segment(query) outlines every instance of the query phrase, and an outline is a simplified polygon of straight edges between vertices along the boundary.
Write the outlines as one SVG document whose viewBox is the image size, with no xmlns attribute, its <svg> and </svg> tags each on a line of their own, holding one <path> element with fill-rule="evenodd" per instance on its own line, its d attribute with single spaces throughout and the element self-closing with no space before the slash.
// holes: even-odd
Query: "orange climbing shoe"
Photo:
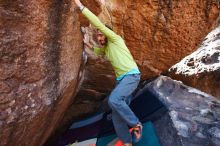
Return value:
<svg viewBox="0 0 220 146">
<path fill-rule="evenodd" d="M 120 140 L 119 140 L 113 145 L 116 146 L 124 146 L 122 141 Z"/>
</svg>

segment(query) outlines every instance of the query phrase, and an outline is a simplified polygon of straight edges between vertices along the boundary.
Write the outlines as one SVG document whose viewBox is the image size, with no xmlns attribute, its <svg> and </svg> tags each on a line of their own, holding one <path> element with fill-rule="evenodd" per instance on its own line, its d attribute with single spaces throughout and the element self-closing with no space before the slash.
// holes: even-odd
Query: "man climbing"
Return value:
<svg viewBox="0 0 220 146">
<path fill-rule="evenodd" d="M 108 59 L 112 65 L 116 75 L 116 86 L 113 90 L 108 98 L 108 103 L 112 110 L 112 119 L 116 133 L 119 139 L 123 142 L 123 146 L 132 146 L 132 142 L 137 142 L 141 139 L 142 135 L 142 125 L 139 120 L 132 111 L 128 105 L 130 102 L 132 97 L 132 93 L 137 87 L 139 83 L 140 79 L 140 72 L 130 52 L 125 44 L 124 40 L 118 35 L 110 29 L 103 24 L 95 15 L 80 2 L 80 0 L 75 0 L 76 5 L 79 7 L 85 17 L 89 20 L 92 25 L 98 29 L 96 36 L 98 41 L 104 48 L 93 47 L 88 44 L 89 48 L 93 48 L 95 53 L 105 55 Z M 129 127 L 131 127 L 130 133 L 129 131 Z"/>
</svg>

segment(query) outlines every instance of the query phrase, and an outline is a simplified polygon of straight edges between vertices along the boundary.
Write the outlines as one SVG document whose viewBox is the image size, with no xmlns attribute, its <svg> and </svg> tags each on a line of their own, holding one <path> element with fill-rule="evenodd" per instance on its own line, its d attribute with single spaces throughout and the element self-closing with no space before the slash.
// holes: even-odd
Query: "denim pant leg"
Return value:
<svg viewBox="0 0 220 146">
<path fill-rule="evenodd" d="M 111 110 L 111 107 L 110 107 L 108 102 L 110 94 L 109 96 L 105 98 L 102 102 L 100 107 L 99 110 L 103 112 L 111 112 L 112 108 Z M 125 99 L 127 100 L 125 100 L 128 105 L 130 104 L 133 99 L 133 95 L 131 94 Z M 115 89 L 117 86 L 120 82 L 121 81 L 116 81 L 116 84 Z"/>
<path fill-rule="evenodd" d="M 126 123 L 116 111 L 112 111 L 112 119 L 114 127 L 114 128 L 119 139 L 122 140 L 123 143 L 132 143 L 132 137 L 129 131 L 128 125 Z"/>
<path fill-rule="evenodd" d="M 108 103 L 111 108 L 113 112 L 112 115 L 112 119 L 118 136 L 123 135 L 128 135 L 129 133 L 127 129 L 128 129 L 128 125 L 132 127 L 134 127 L 139 121 L 126 102 L 126 101 L 129 102 L 131 97 L 133 97 L 131 95 L 138 85 L 140 80 L 140 76 L 139 74 L 136 74 L 132 75 L 128 75 L 123 78 L 117 85 L 113 91 L 111 93 L 108 100 Z M 128 137 L 119 137 L 123 142 L 127 142 L 123 140 L 131 139 Z M 124 128 L 125 129 L 121 129 L 123 126 Z M 121 127 L 120 129 L 119 129 L 117 128 Z"/>
</svg>

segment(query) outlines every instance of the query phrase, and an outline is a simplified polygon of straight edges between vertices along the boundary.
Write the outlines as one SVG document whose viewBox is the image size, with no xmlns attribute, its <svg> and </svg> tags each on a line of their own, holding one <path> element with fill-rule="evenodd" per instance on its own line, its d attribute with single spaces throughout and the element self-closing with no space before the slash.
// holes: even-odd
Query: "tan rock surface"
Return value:
<svg viewBox="0 0 220 146">
<path fill-rule="evenodd" d="M 0 0 L 0 132 L 0 145 L 15 146 L 39 146 L 44 143 L 63 117 L 64 113 L 73 100 L 73 95 L 77 86 L 79 69 L 81 61 L 82 36 L 81 35 L 78 18 L 74 4 L 70 0 L 59 1 L 55 0 L 51 1 L 39 0 L 20 0 L 16 1 L 8 0 Z"/>
</svg>

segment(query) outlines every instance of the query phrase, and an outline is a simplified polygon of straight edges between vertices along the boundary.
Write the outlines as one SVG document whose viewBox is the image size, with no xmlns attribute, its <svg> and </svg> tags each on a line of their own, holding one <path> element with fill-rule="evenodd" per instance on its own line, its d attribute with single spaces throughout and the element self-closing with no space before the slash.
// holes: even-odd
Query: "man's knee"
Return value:
<svg viewBox="0 0 220 146">
<path fill-rule="evenodd" d="M 116 97 L 110 97 L 108 100 L 108 105 L 112 108 L 110 109 L 115 109 L 118 105 L 119 102 Z"/>
</svg>

